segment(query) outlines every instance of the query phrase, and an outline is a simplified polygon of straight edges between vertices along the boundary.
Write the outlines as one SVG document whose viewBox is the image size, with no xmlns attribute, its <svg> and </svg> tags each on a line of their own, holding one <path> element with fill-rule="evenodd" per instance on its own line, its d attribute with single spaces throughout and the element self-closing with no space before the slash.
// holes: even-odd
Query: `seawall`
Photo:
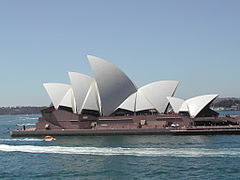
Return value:
<svg viewBox="0 0 240 180">
<path fill-rule="evenodd" d="M 25 131 L 21 130 L 17 131 L 11 131 L 10 135 L 14 137 L 31 136 L 44 136 L 48 135 L 53 136 L 91 136 L 122 135 L 207 135 L 228 134 L 240 134 L 240 129 L 236 128 L 233 128 L 229 129 L 180 129 L 182 130 L 174 129 L 121 129 L 95 130 L 89 129 L 69 130 L 45 130 Z"/>
</svg>

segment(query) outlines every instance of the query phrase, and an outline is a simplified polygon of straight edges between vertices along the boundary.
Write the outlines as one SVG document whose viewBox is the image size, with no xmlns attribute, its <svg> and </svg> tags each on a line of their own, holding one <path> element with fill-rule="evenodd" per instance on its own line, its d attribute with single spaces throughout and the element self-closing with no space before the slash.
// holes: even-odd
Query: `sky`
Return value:
<svg viewBox="0 0 240 180">
<path fill-rule="evenodd" d="M 123 0 L 119 1 L 101 0 L 44 0 L 40 1 L 24 0 L 0 0 L 0 106 L 35 106 L 50 105 L 50 100 L 42 85 L 46 82 L 56 82 L 69 83 L 67 72 L 72 71 L 93 75 L 86 57 L 87 54 L 98 56 L 114 64 L 124 71 L 131 79 L 139 87 L 154 81 L 163 80 L 178 80 L 180 81 L 175 97 L 188 98 L 199 95 L 216 93 L 223 97 L 240 97 L 240 10 L 240 1 L 236 0 L 199 0 Z"/>
</svg>

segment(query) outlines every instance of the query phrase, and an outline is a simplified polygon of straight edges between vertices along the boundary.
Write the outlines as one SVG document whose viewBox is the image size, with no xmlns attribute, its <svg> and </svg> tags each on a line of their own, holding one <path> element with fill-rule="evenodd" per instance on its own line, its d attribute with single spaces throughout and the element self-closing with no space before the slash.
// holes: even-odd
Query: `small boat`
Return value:
<svg viewBox="0 0 240 180">
<path fill-rule="evenodd" d="M 55 141 L 56 139 L 51 136 L 45 136 L 44 139 L 44 141 Z"/>
</svg>

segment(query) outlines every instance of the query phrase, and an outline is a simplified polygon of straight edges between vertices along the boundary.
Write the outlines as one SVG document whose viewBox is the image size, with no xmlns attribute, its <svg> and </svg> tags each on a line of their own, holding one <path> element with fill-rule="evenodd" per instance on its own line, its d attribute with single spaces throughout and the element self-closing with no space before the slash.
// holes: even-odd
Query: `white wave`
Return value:
<svg viewBox="0 0 240 180">
<path fill-rule="evenodd" d="M 37 117 L 28 117 L 24 119 L 28 120 L 37 120 L 39 118 Z"/>
<path fill-rule="evenodd" d="M 14 122 L 19 121 L 17 122 L 22 121 L 27 121 L 38 120 L 38 117 L 31 117 L 33 118 L 29 117 L 17 117 L 19 118 L 12 119 L 6 122 Z"/>
<path fill-rule="evenodd" d="M 174 149 L 168 148 L 130 148 L 114 147 L 116 148 L 108 147 L 101 148 L 97 147 L 73 147 L 51 146 L 43 146 L 21 145 L 10 145 L 0 144 L 0 151 L 9 152 L 15 152 L 38 153 L 62 154 L 81 155 L 94 155 L 113 156 L 117 155 L 134 156 L 146 156 L 153 157 L 158 156 L 181 157 L 225 157 L 227 156 L 240 157 L 240 148 L 228 148 L 216 149 L 194 148 L 178 148 Z"/>
<path fill-rule="evenodd" d="M 18 117 L 14 120 L 37 120 L 39 118 L 37 117 L 32 117 L 24 116 L 20 116 L 22 117 Z"/>
<path fill-rule="evenodd" d="M 0 139 L 0 142 L 5 142 L 18 141 L 43 141 L 43 139 L 39 139 L 29 138 L 25 138 L 19 139 L 21 138 L 17 139 Z"/>
</svg>

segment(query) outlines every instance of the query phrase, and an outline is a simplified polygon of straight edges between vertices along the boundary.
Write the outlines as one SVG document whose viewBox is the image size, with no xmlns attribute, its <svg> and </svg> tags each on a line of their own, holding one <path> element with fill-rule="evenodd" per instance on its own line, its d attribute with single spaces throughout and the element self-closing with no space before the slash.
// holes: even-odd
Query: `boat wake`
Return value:
<svg viewBox="0 0 240 180">
<path fill-rule="evenodd" d="M 37 117 L 32 117 L 22 116 L 15 119 L 18 120 L 37 120 L 39 118 Z"/>
<path fill-rule="evenodd" d="M 102 147 L 104 148 L 96 147 L 74 147 L 52 146 L 43 146 L 21 145 L 12 145 L 0 144 L 0 151 L 7 152 L 15 152 L 38 153 L 59 154 L 82 155 L 91 155 L 114 156 L 121 156 L 119 155 L 128 156 L 141 156 L 156 157 L 160 156 L 173 157 L 240 157 L 240 148 L 225 148 L 217 149 L 195 148 L 178 148 L 174 149 L 168 148 L 133 148 L 111 147 Z"/>
<path fill-rule="evenodd" d="M 21 139 L 0 139 L 0 142 L 9 142 L 22 141 L 29 141 L 27 142 L 32 141 L 43 141 L 43 139 L 39 139 L 29 138 L 25 138 Z"/>
</svg>

